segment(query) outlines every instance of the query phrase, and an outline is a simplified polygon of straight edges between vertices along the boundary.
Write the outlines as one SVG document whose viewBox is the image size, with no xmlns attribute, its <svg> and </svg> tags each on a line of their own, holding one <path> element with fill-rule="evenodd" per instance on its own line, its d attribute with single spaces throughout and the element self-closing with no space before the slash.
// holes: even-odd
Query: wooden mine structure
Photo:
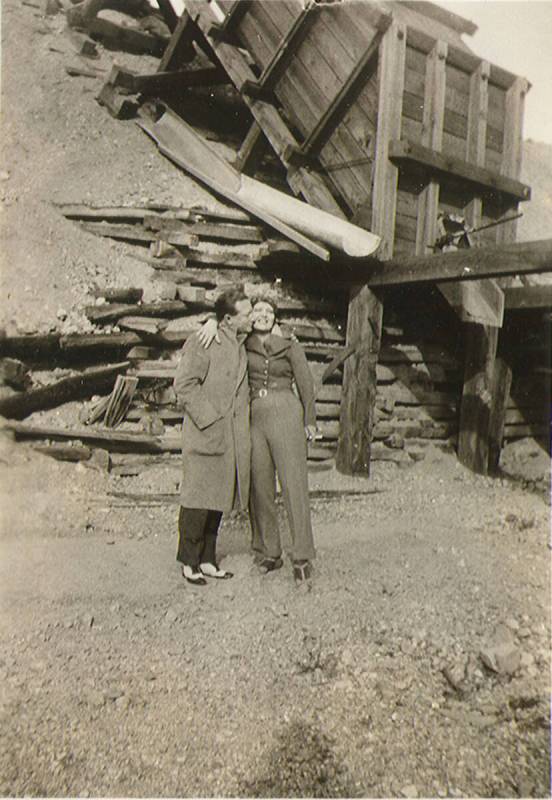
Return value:
<svg viewBox="0 0 552 800">
<path fill-rule="evenodd" d="M 253 122 L 236 160 L 243 172 L 253 172 L 268 144 L 283 164 L 290 189 L 313 205 L 346 218 L 382 236 L 379 260 L 401 259 L 409 282 L 430 265 L 438 289 L 467 325 L 465 332 L 465 373 L 458 438 L 458 455 L 465 464 L 484 474 L 497 454 L 493 441 L 502 428 L 509 372 L 496 359 L 498 336 L 504 313 L 504 291 L 494 277 L 462 282 L 445 280 L 447 256 L 433 255 L 439 232 L 439 214 L 459 215 L 473 228 L 507 220 L 482 232 L 481 245 L 509 245 L 515 241 L 517 204 L 530 198 L 529 187 L 520 182 L 523 109 L 529 82 L 477 57 L 460 38 L 477 30 L 472 23 L 429 2 L 302 2 L 297 0 L 187 0 L 159 71 L 180 67 L 194 40 L 225 71 L 251 111 Z M 376 366 L 382 331 L 382 299 L 368 270 L 367 279 L 351 282 L 347 326 L 348 357 L 344 370 L 337 466 L 351 473 L 368 472 L 376 392 Z M 458 276 L 469 275 L 475 254 L 466 250 L 457 252 Z"/>
<path fill-rule="evenodd" d="M 322 439 L 309 447 L 309 459 L 354 474 L 368 474 L 371 459 L 408 463 L 423 457 L 429 443 L 448 448 L 454 445 L 462 462 L 481 474 L 497 467 L 502 442 L 529 435 L 548 437 L 550 417 L 549 339 L 550 313 L 552 290 L 513 284 L 511 277 L 552 271 L 552 239 L 515 243 L 519 202 L 529 199 L 530 189 L 520 182 L 523 108 L 528 82 L 475 56 L 461 38 L 476 31 L 470 22 L 423 0 L 304 2 L 300 0 L 185 0 L 185 12 L 177 18 L 169 0 L 159 0 L 159 7 L 172 33 L 160 49 L 158 72 L 143 76 L 115 66 L 96 99 L 118 118 L 140 115 L 139 124 L 157 143 L 163 153 L 225 199 L 242 207 L 207 208 L 62 206 L 61 212 L 88 232 L 150 247 L 147 257 L 136 254 L 173 287 L 165 302 L 141 303 L 142 290 L 123 290 L 85 311 L 95 326 L 116 324 L 119 332 L 50 337 L 47 342 L 29 336 L 0 342 L 4 355 L 24 355 L 40 345 L 51 358 L 68 359 L 108 352 L 120 362 L 85 378 L 86 384 L 126 371 L 111 396 L 115 417 L 123 406 L 128 422 L 147 422 L 146 433 L 86 429 L 67 432 L 18 429 L 18 435 L 80 438 L 114 448 L 141 448 L 157 455 L 179 452 L 179 433 L 153 434 L 182 420 L 170 388 L 177 350 L 198 325 L 220 288 L 235 280 L 276 291 L 283 328 L 289 326 L 304 346 L 317 386 L 317 417 Z M 297 227 L 239 199 L 239 190 L 254 177 L 281 185 L 311 206 L 333 214 L 333 227 L 370 231 L 382 239 L 376 255 L 354 257 Z M 212 163 L 209 146 L 192 126 L 195 111 L 211 102 L 218 117 L 235 117 L 231 136 L 242 130 L 235 161 Z M 37 390 L 25 398 L 6 398 L 0 412 L 19 419 L 48 400 Z M 87 0 L 79 7 L 91 13 L 85 28 L 93 35 L 105 35 L 105 21 L 93 18 L 99 9 L 119 0 Z M 66 382 L 55 389 L 65 397 L 75 389 Z M 137 467 L 121 462 L 121 471 Z"/>
</svg>

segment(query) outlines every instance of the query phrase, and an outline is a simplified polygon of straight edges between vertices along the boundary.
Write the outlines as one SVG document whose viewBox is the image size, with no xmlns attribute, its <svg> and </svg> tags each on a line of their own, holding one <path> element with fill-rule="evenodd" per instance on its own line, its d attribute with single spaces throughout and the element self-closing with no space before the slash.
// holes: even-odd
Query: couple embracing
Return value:
<svg viewBox="0 0 552 800">
<path fill-rule="evenodd" d="M 196 585 L 206 585 L 206 578 L 229 579 L 233 574 L 219 567 L 216 556 L 217 536 L 223 513 L 236 509 L 249 509 L 252 532 L 252 550 L 261 572 L 267 574 L 283 565 L 275 499 L 277 474 L 281 486 L 292 538 L 293 575 L 298 584 L 310 579 L 315 554 L 309 506 L 307 464 L 307 440 L 315 439 L 316 423 L 313 381 L 304 352 L 299 344 L 275 334 L 276 306 L 269 298 L 248 299 L 241 287 L 234 287 L 220 294 L 215 304 L 216 319 L 206 323 L 201 331 L 190 337 L 183 348 L 174 383 L 178 403 L 183 412 L 182 438 L 183 472 L 180 495 L 178 560 L 185 580 Z"/>
</svg>

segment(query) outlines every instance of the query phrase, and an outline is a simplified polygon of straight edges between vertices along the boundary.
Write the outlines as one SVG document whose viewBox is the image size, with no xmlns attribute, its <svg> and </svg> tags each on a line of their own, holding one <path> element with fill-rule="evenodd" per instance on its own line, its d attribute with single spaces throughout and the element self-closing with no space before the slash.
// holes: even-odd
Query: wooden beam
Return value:
<svg viewBox="0 0 552 800">
<path fill-rule="evenodd" d="M 503 323 L 505 300 L 503 291 L 493 279 L 462 281 L 438 284 L 439 288 L 443 293 L 449 303 L 459 315 L 460 319 L 464 322 L 476 323 L 501 327 Z"/>
<path fill-rule="evenodd" d="M 274 87 L 275 83 L 279 78 L 297 49 L 298 46 L 310 28 L 316 15 L 317 7 L 308 1 L 293 22 L 291 26 L 281 41 L 271 60 L 265 67 L 257 82 L 259 86 L 266 87 Z"/>
<path fill-rule="evenodd" d="M 505 298 L 505 309 L 510 310 L 535 309 L 552 309 L 552 284 L 543 284 L 541 285 L 514 287 L 509 287 L 504 290 Z"/>
<path fill-rule="evenodd" d="M 471 76 L 468 110 L 467 161 L 482 167 L 485 162 L 488 107 L 488 81 L 490 70 L 489 63 L 483 61 Z M 462 303 L 460 310 L 460 317 L 463 322 L 477 322 L 498 327 L 502 327 L 504 308 L 504 293 L 495 280 L 489 278 L 484 281 L 462 282 L 457 285 L 456 291 L 460 290 Z M 482 212 L 482 196 L 477 194 L 464 209 L 466 223 L 473 228 L 480 227 Z M 446 289 L 447 284 L 443 284 L 444 291 L 455 292 L 452 288 Z"/>
<path fill-rule="evenodd" d="M 263 157 L 266 152 L 268 145 L 267 140 L 259 124 L 255 121 L 251 126 L 234 160 L 232 165 L 238 172 L 248 174 L 253 176 Z"/>
<path fill-rule="evenodd" d="M 495 360 L 491 386 L 491 393 L 492 397 L 490 415 L 488 440 L 489 439 L 488 469 L 491 474 L 495 474 L 498 470 L 505 429 L 506 411 L 508 404 L 512 379 L 512 370 L 502 357 Z"/>
<path fill-rule="evenodd" d="M 301 154 L 308 155 L 319 152 L 336 127 L 342 120 L 346 109 L 352 104 L 353 100 L 364 84 L 367 72 L 372 66 L 376 58 L 384 30 L 377 32 L 364 55 L 356 65 L 347 79 L 316 125 L 309 134 L 299 149 Z M 387 26 L 391 23 L 389 19 Z"/>
<path fill-rule="evenodd" d="M 477 473 L 487 475 L 489 462 L 489 438 L 493 392 L 493 379 L 499 328 L 489 326 L 473 325 L 466 325 L 465 350 L 465 371 L 460 416 L 458 440 L 458 458 L 467 467 Z"/>
<path fill-rule="evenodd" d="M 463 17 L 443 8 L 432 2 L 426 2 L 426 0 L 401 0 L 401 4 L 418 13 L 422 14 L 443 24 L 461 34 L 473 35 L 477 32 L 478 28 L 473 22 Z"/>
<path fill-rule="evenodd" d="M 446 176 L 473 183 L 487 190 L 491 190 L 522 201 L 530 199 L 530 187 L 514 179 L 495 173 L 488 169 L 471 164 L 461 159 L 443 154 L 406 140 L 395 140 L 389 144 L 389 157 L 400 163 L 410 163 L 427 168 L 430 172 L 445 173 Z"/>
<path fill-rule="evenodd" d="M 519 179 L 521 172 L 523 136 L 523 122 L 525 98 L 529 88 L 528 82 L 523 78 L 518 78 L 506 93 L 505 108 L 505 124 L 503 150 L 500 170 L 502 175 L 510 178 Z M 515 242 L 517 235 L 518 220 L 513 220 L 499 226 L 497 233 L 497 242 L 502 243 Z M 518 209 L 517 203 L 511 203 L 501 217 L 509 216 Z"/>
<path fill-rule="evenodd" d="M 178 17 L 174 9 L 170 0 L 157 0 L 160 12 L 165 22 L 171 33 L 173 33 L 177 26 L 178 22 Z"/>
<path fill-rule="evenodd" d="M 158 72 L 149 74 L 138 74 L 114 64 L 108 79 L 109 85 L 125 88 L 132 94 L 157 95 L 178 92 L 187 87 L 213 85 L 229 83 L 229 78 L 221 67 L 210 67 L 199 69 L 187 69 L 183 70 Z"/>
<path fill-rule="evenodd" d="M 88 397 L 111 386 L 114 377 L 124 371 L 130 366 L 130 362 L 126 361 L 105 367 L 94 368 L 79 374 L 63 378 L 49 385 L 18 393 L 0 400 L 0 415 L 13 419 L 22 419 L 37 411 L 52 408 L 67 402 Z"/>
<path fill-rule="evenodd" d="M 158 66 L 158 72 L 162 73 L 176 69 L 183 63 L 189 63 L 195 58 L 196 52 L 193 44 L 196 33 L 195 25 L 185 9 L 181 15 L 173 32 L 170 40 L 163 53 Z"/>
<path fill-rule="evenodd" d="M 406 42 L 406 31 L 404 27 L 393 21 L 384 35 L 379 50 L 378 77 L 379 86 L 378 111 L 375 151 L 375 170 L 372 200 L 372 231 L 383 237 L 380 252 L 383 259 L 391 257 L 393 253 L 398 175 L 398 169 L 390 160 L 390 145 L 393 140 L 398 140 L 400 136 L 405 72 Z"/>
<path fill-rule="evenodd" d="M 472 280 L 487 277 L 500 277 L 516 274 L 552 273 L 552 238 L 541 240 L 481 248 L 468 248 L 440 254 L 399 258 L 379 264 L 365 280 L 371 288 L 420 282 Z"/>
<path fill-rule="evenodd" d="M 208 30 L 208 35 L 214 40 L 218 42 L 234 43 L 234 33 L 233 29 L 237 26 L 251 5 L 251 0 L 236 0 L 230 10 L 226 12 L 223 20 L 217 20 L 212 22 Z"/>
<path fill-rule="evenodd" d="M 375 412 L 376 384 L 376 364 L 381 342 L 383 306 L 379 297 L 365 284 L 352 287 L 349 303 L 347 327 L 347 347 L 354 348 L 354 353 L 345 361 L 340 419 L 340 433 L 336 458 L 336 468 L 347 474 L 369 474 Z M 378 71 L 379 91 L 374 184 L 372 202 L 372 231 L 383 237 L 380 249 L 383 258 L 390 258 L 393 250 L 398 169 L 387 159 L 389 142 L 400 135 L 406 52 L 406 33 L 403 27 L 392 21 L 382 38 L 378 55 Z"/>
<path fill-rule="evenodd" d="M 442 147 L 444 114 L 445 110 L 446 62 L 448 48 L 446 43 L 438 41 L 426 59 L 426 67 L 422 132 L 422 145 L 434 151 L 440 151 Z M 428 183 L 419 195 L 416 236 L 416 254 L 421 255 L 431 252 L 437 238 L 437 221 L 439 205 L 439 195 L 440 187 L 438 181 L 432 179 Z"/>
<path fill-rule="evenodd" d="M 77 440 L 101 443 L 103 447 L 109 450 L 153 452 L 180 452 L 182 447 L 180 436 L 169 436 L 159 437 L 146 434 L 116 431 L 92 427 L 59 428 L 54 426 L 42 425 L 31 425 L 19 422 L 13 422 L 6 426 L 13 431 L 17 439 L 28 439 Z"/>
<path fill-rule="evenodd" d="M 377 385 L 376 376 L 376 364 L 381 341 L 381 328 L 383 313 L 383 305 L 373 292 L 365 286 L 358 286 L 350 297 L 347 331 L 347 348 L 355 349 L 345 362 L 343 389 L 340 410 L 340 431 L 336 461 L 337 469 L 346 474 L 369 474 L 372 438 L 375 419 L 375 406 Z"/>
</svg>

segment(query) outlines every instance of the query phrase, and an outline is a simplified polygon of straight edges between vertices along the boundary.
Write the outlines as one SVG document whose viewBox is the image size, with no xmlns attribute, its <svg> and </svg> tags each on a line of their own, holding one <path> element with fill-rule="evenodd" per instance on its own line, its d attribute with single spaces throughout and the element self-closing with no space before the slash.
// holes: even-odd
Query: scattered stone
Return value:
<svg viewBox="0 0 552 800">
<path fill-rule="evenodd" d="M 515 618 L 510 617 L 506 621 L 505 619 L 505 624 L 510 630 L 514 631 L 518 631 L 520 626 L 519 625 L 519 624 Z"/>
<path fill-rule="evenodd" d="M 104 694 L 104 699 L 114 702 L 116 701 L 124 695 L 124 691 L 120 689 L 113 688 L 105 691 Z"/>
<path fill-rule="evenodd" d="M 520 666 L 524 668 L 530 667 L 534 665 L 535 661 L 534 656 L 530 653 L 525 651 L 521 653 L 520 662 Z"/>
<path fill-rule="evenodd" d="M 480 656 L 482 661 L 487 668 L 497 673 L 512 674 L 520 667 L 521 655 L 519 649 L 511 642 L 503 642 L 493 645 L 489 645 L 480 651 Z"/>
<path fill-rule="evenodd" d="M 418 798 L 419 795 L 417 787 L 414 785 L 405 785 L 400 791 L 401 796 L 407 798 Z"/>
<path fill-rule="evenodd" d="M 84 627 L 90 628 L 94 625 L 95 619 L 93 615 L 89 614 L 84 614 L 81 619 Z"/>
<path fill-rule="evenodd" d="M 177 621 L 179 619 L 179 615 L 172 607 L 167 610 L 165 614 L 165 618 L 169 623 L 173 623 Z"/>
<path fill-rule="evenodd" d="M 466 663 L 458 661 L 458 662 L 446 667 L 442 671 L 444 676 L 448 683 L 456 690 L 461 689 L 466 677 Z"/>
</svg>

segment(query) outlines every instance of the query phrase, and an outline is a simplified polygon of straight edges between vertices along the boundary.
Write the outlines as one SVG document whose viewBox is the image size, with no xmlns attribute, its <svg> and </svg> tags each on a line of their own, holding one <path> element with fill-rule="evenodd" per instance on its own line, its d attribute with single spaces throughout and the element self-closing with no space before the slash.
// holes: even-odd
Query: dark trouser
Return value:
<svg viewBox="0 0 552 800">
<path fill-rule="evenodd" d="M 188 508 L 180 506 L 178 525 L 179 529 L 179 539 L 177 555 L 177 560 L 197 571 L 200 563 L 207 563 L 216 564 L 216 549 L 217 535 L 223 512 L 205 509 Z"/>
<path fill-rule="evenodd" d="M 271 558 L 278 558 L 282 553 L 275 498 L 276 472 L 280 481 L 292 539 L 292 559 L 297 560 L 311 560 L 315 554 L 310 514 L 307 463 L 307 448 L 304 429 L 302 405 L 293 392 L 289 391 L 269 392 L 267 397 L 253 400 L 251 407 L 251 441 L 252 445 L 250 511 L 253 550 Z"/>
</svg>

